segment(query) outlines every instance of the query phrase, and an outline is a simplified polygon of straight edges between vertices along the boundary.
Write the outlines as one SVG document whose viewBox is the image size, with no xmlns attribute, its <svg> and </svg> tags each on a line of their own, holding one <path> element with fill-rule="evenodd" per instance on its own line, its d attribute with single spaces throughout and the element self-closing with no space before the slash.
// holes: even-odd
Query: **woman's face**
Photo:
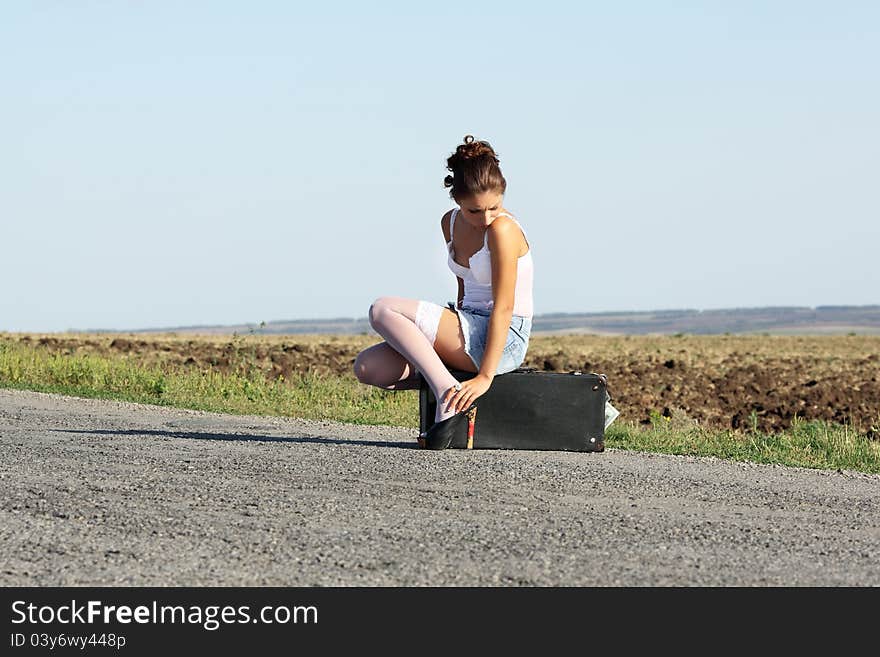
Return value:
<svg viewBox="0 0 880 657">
<path fill-rule="evenodd" d="M 462 198 L 458 201 L 462 214 L 468 223 L 472 226 L 479 229 L 486 229 L 495 219 L 502 209 L 503 194 L 493 191 L 489 191 Z"/>
</svg>

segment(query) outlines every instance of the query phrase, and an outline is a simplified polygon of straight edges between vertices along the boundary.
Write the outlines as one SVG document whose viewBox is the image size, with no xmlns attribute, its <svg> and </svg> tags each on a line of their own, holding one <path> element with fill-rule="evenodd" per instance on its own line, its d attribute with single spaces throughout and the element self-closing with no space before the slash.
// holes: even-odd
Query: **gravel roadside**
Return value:
<svg viewBox="0 0 880 657">
<path fill-rule="evenodd" d="M 237 416 L 22 391 L 0 390 L 0 586 L 25 586 L 875 586 L 880 585 L 880 476 L 851 472 L 833 472 L 611 450 L 599 453 L 474 450 L 423 451 L 415 447 L 415 430 L 254 416 Z"/>
</svg>

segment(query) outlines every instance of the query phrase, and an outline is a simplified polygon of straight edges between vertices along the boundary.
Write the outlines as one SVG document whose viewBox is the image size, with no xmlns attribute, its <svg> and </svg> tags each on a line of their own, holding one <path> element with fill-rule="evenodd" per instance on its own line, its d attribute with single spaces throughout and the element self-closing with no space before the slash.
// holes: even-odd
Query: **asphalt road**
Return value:
<svg viewBox="0 0 880 657">
<path fill-rule="evenodd" d="M 452 450 L 437 452 L 416 449 L 415 430 L 251 416 L 235 416 L 0 389 L 0 586 L 313 586 L 880 586 L 880 476 L 728 462 L 710 458 L 677 457 L 611 450 L 600 453 Z"/>
</svg>

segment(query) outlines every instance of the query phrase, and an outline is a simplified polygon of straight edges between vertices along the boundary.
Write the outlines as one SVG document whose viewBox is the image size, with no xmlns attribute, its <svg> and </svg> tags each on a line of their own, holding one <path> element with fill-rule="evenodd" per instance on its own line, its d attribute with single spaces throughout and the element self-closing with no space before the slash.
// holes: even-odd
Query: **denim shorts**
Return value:
<svg viewBox="0 0 880 657">
<path fill-rule="evenodd" d="M 482 362 L 487 340 L 490 315 L 490 311 L 471 307 L 457 308 L 453 302 L 448 302 L 448 307 L 458 315 L 461 326 L 465 344 L 465 351 L 479 370 Z M 496 375 L 506 373 L 516 369 L 523 363 L 527 351 L 532 324 L 532 318 L 516 315 L 512 315 L 506 342 L 497 368 Z"/>
</svg>

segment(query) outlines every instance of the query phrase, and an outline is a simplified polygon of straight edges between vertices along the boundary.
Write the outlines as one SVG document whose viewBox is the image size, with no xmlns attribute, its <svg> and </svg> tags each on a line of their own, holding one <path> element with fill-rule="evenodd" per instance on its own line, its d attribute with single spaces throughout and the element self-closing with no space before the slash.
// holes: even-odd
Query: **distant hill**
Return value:
<svg viewBox="0 0 880 657">
<path fill-rule="evenodd" d="M 626 312 L 582 313 L 555 313 L 536 315 L 533 319 L 533 334 L 552 334 L 575 333 L 616 335 L 673 334 L 679 333 L 700 334 L 740 334 L 757 333 L 780 334 L 880 334 L 880 305 L 862 306 L 775 307 L 698 310 L 691 309 Z M 137 329 L 130 333 L 159 332 L 215 334 L 249 333 L 270 334 L 368 334 L 373 332 L 366 317 L 300 320 L 281 320 L 258 323 L 220 326 L 208 325 Z M 120 332 L 104 329 L 95 329 L 87 332 Z"/>
<path fill-rule="evenodd" d="M 880 305 L 865 306 L 774 307 L 720 309 L 712 310 L 667 310 L 629 313 L 568 314 L 547 314 L 533 320 L 533 330 L 557 333 L 584 332 L 600 334 L 725 334 L 769 333 L 774 334 L 842 334 L 853 332 L 864 334 L 880 334 Z"/>
</svg>

